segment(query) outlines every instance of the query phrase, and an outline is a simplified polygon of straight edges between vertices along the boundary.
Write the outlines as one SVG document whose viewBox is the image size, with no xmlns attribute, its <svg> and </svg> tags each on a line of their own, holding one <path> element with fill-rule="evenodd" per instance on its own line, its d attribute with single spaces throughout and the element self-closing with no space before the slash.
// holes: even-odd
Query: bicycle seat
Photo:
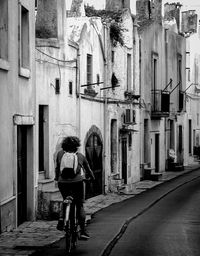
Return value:
<svg viewBox="0 0 200 256">
<path fill-rule="evenodd" d="M 68 196 L 62 201 L 65 203 L 72 203 L 73 199 L 73 197 L 72 196 Z"/>
</svg>

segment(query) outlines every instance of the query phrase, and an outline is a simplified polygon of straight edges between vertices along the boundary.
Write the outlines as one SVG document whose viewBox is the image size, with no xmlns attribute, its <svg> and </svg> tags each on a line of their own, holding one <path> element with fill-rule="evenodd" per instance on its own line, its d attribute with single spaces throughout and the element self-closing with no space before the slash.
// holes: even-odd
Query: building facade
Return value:
<svg viewBox="0 0 200 256">
<path fill-rule="evenodd" d="M 180 34 L 176 26 L 176 31 L 172 25 L 167 26 L 169 20 L 166 12 L 164 22 L 162 16 L 162 1 L 156 1 L 152 2 L 143 0 L 145 1 L 137 1 L 137 11 L 140 35 L 140 63 L 141 81 L 142 127 L 141 145 L 142 151 L 142 164 L 147 164 L 156 172 L 163 172 L 170 167 L 168 166 L 169 154 L 169 150 L 172 149 L 176 156 L 176 162 L 178 166 L 184 166 L 184 143 L 185 121 L 185 96 L 184 92 L 186 84 L 185 77 L 185 68 L 186 64 L 185 60 L 186 42 L 184 36 Z"/>
<path fill-rule="evenodd" d="M 1 231 L 11 230 L 25 221 L 34 219 L 36 208 L 36 188 L 37 182 L 35 174 L 35 57 L 34 53 L 35 49 L 35 41 L 33 36 L 35 31 L 35 3 L 26 0 L 14 1 L 3 0 L 0 3 L 1 16 L 0 21 L 0 82 L 0 102 L 1 106 L 0 121 L 1 125 L 0 130 L 1 144 L 0 148 L 1 156 L 0 170 L 1 174 L 0 187 L 0 226 Z"/>
</svg>

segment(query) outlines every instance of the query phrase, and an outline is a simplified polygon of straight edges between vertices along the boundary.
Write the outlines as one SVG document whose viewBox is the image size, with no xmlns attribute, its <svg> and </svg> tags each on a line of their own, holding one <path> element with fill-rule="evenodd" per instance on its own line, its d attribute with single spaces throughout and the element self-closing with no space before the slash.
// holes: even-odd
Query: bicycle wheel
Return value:
<svg viewBox="0 0 200 256">
<path fill-rule="evenodd" d="M 67 255 L 70 255 L 73 245 L 73 235 L 71 231 L 70 224 L 69 222 L 68 224 L 65 231 L 66 232 L 65 236 L 65 240 L 66 250 Z"/>
</svg>

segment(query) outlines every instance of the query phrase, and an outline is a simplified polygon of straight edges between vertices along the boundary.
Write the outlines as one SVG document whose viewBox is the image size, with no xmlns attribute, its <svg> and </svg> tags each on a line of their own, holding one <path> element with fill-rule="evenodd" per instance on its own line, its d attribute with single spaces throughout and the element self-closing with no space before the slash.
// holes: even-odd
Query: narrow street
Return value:
<svg viewBox="0 0 200 256">
<path fill-rule="evenodd" d="M 199 220 L 200 210 L 199 206 L 200 194 L 200 181 L 199 170 L 182 176 L 169 182 L 163 184 L 132 198 L 120 203 L 112 205 L 98 212 L 94 217 L 91 223 L 88 227 L 88 230 L 91 235 L 91 239 L 85 242 L 80 240 L 76 249 L 71 255 L 85 255 L 89 256 L 102 255 L 123 255 L 127 256 L 131 255 L 146 256 L 184 255 L 191 256 L 199 255 L 200 251 L 199 242 Z M 64 240 L 59 243 L 55 244 L 51 247 L 37 252 L 34 256 L 49 255 L 64 255 Z M 111 240 L 114 246 L 111 246 Z"/>
<path fill-rule="evenodd" d="M 158 255 L 167 256 L 195 256 L 200 255 L 200 246 L 199 242 L 200 232 L 200 209 L 199 205 L 200 197 L 200 179 L 197 179 L 179 188 L 165 197 L 153 207 L 130 224 L 122 238 L 120 239 L 110 255 L 115 256 L 119 255 L 150 256 L 160 256 Z"/>
</svg>

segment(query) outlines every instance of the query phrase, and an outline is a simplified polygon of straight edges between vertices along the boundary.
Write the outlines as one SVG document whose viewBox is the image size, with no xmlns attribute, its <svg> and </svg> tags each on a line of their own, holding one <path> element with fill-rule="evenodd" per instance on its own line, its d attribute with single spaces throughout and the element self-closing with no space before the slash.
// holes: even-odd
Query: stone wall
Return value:
<svg viewBox="0 0 200 256">
<path fill-rule="evenodd" d="M 156 0 L 153 2 L 152 2 L 148 0 L 138 0 L 136 3 L 136 8 L 137 18 L 139 23 L 141 27 L 143 27 L 147 25 L 152 23 L 154 21 L 158 21 L 156 22 L 162 23 L 162 0 Z"/>
<path fill-rule="evenodd" d="M 114 11 L 118 11 L 124 9 L 122 8 L 126 8 L 130 9 L 130 0 L 106 0 L 106 10 Z"/>
<path fill-rule="evenodd" d="M 179 3 L 171 3 L 173 4 L 166 3 L 164 6 L 164 18 L 165 20 L 169 20 L 169 21 L 174 19 L 175 18 L 178 29 L 179 32 L 180 28 L 180 10 L 181 4 Z"/>
<path fill-rule="evenodd" d="M 57 38 L 58 33 L 57 28 L 57 1 L 55 0 L 39 0 L 38 2 L 38 6 L 36 24 L 36 37 L 41 38 Z"/>
</svg>

